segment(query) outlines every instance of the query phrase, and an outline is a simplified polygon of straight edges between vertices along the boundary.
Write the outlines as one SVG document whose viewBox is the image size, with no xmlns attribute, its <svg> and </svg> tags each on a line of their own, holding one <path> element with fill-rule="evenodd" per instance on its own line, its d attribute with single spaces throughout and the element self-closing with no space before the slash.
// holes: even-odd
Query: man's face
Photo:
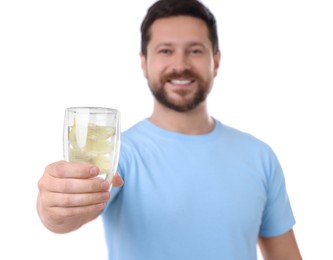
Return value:
<svg viewBox="0 0 333 260">
<path fill-rule="evenodd" d="M 188 16 L 175 16 L 177 17 L 164 18 L 156 20 L 151 27 L 151 39 L 147 47 L 147 57 L 141 55 L 142 67 L 145 77 L 147 78 L 148 84 L 156 100 L 164 106 L 179 112 L 184 112 L 192 110 L 205 100 L 212 87 L 214 78 L 216 76 L 220 58 L 220 52 L 214 55 L 211 42 L 208 36 L 208 29 L 206 25 L 202 20 Z"/>
</svg>

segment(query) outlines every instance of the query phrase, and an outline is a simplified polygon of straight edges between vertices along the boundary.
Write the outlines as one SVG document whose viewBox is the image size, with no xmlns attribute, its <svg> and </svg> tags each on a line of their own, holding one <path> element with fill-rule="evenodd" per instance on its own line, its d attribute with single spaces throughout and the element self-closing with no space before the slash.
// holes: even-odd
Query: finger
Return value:
<svg viewBox="0 0 333 260">
<path fill-rule="evenodd" d="M 80 216 L 81 220 L 83 218 L 93 219 L 99 215 L 102 211 L 105 208 L 106 204 L 105 202 L 102 203 L 85 206 L 79 207 L 50 207 L 49 210 L 49 214 L 61 220 L 77 216 Z"/>
<path fill-rule="evenodd" d="M 98 168 L 90 164 L 82 163 L 75 163 L 63 161 L 58 161 L 47 166 L 45 170 L 45 173 L 57 178 L 80 178 L 85 179 L 95 177 L 97 176 L 99 172 Z"/>
<path fill-rule="evenodd" d="M 99 178 L 85 179 L 53 178 L 54 179 L 49 178 L 49 179 L 44 180 L 44 184 L 48 191 L 50 191 L 56 193 L 74 194 L 83 193 L 93 193 L 105 191 L 108 191 L 109 187 L 110 186 L 108 182 L 104 180 Z"/>
<path fill-rule="evenodd" d="M 112 186 L 115 187 L 119 187 L 123 186 L 124 182 L 122 178 L 119 174 L 118 172 L 113 176 L 112 181 Z"/>
<path fill-rule="evenodd" d="M 110 192 L 106 191 L 104 192 L 93 193 L 83 194 L 71 194 L 59 193 L 55 193 L 51 196 L 49 198 L 46 202 L 47 203 L 49 207 L 61 207 L 65 208 L 74 207 L 82 207 L 99 204 L 106 203 L 110 198 Z"/>
</svg>

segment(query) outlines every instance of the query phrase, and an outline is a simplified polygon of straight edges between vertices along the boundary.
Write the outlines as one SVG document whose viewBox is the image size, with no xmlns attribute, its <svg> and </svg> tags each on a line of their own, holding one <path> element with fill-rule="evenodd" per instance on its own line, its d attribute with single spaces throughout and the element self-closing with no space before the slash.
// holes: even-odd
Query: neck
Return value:
<svg viewBox="0 0 333 260">
<path fill-rule="evenodd" d="M 191 135 L 195 135 L 206 134 L 212 131 L 215 124 L 213 119 L 209 115 L 207 109 L 207 105 L 205 101 L 201 103 L 198 107 L 190 111 L 184 112 L 178 112 L 165 107 L 160 104 L 155 100 L 153 113 L 149 119 L 151 122 L 160 128 L 170 131 L 175 132 Z"/>
</svg>

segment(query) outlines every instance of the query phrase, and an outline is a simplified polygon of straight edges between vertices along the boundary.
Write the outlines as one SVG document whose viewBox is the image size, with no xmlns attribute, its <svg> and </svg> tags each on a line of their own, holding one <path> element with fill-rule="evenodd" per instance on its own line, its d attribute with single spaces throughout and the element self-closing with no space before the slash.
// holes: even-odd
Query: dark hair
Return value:
<svg viewBox="0 0 333 260">
<path fill-rule="evenodd" d="M 145 17 L 141 25 L 141 51 L 145 57 L 147 54 L 147 46 L 151 38 L 151 32 L 150 30 L 151 26 L 157 19 L 183 15 L 201 19 L 205 22 L 208 28 L 209 38 L 212 44 L 214 55 L 219 51 L 217 28 L 216 20 L 214 16 L 207 7 L 203 5 L 200 1 L 196 0 L 158 0 L 149 8 Z"/>
</svg>

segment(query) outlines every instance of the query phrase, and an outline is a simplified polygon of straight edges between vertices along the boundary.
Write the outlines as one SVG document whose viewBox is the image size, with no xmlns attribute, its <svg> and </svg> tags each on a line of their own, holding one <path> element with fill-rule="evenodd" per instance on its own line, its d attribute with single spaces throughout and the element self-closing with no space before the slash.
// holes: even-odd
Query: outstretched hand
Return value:
<svg viewBox="0 0 333 260">
<path fill-rule="evenodd" d="M 58 161 L 47 166 L 43 175 L 40 179 L 38 183 L 39 192 L 37 202 L 37 210 L 41 220 L 46 227 L 50 230 L 57 233 L 65 233 L 77 229 L 86 223 L 96 218 L 104 209 L 108 200 L 110 199 L 110 185 L 116 187 L 120 187 L 125 183 L 117 172 L 112 180 L 111 184 L 105 180 L 98 178 L 99 169 L 93 165 L 73 163 L 62 161 Z"/>
</svg>

